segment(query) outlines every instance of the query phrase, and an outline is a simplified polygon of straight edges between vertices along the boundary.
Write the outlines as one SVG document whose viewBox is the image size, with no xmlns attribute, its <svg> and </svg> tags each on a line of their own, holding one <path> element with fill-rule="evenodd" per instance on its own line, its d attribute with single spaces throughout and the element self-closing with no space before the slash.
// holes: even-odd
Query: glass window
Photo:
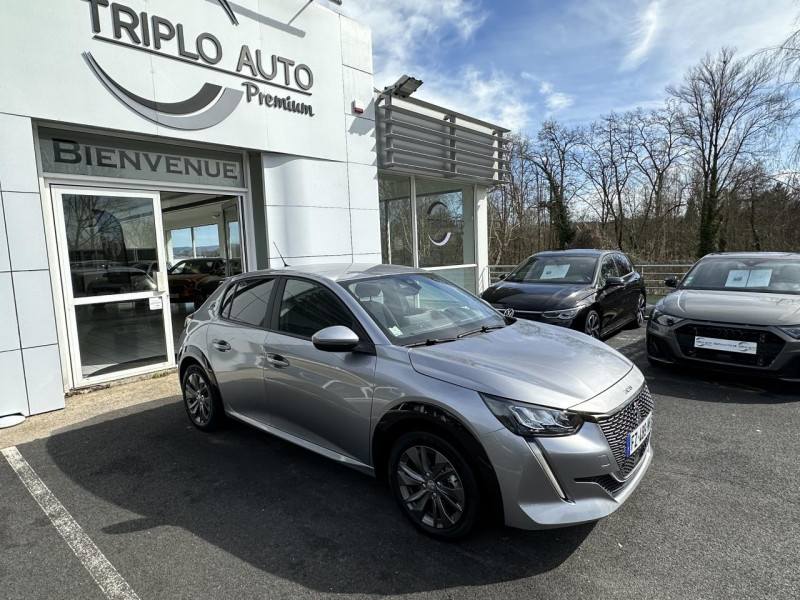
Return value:
<svg viewBox="0 0 800 600">
<path fill-rule="evenodd" d="M 195 257 L 216 257 L 220 256 L 219 231 L 217 225 L 207 225 L 194 228 L 195 248 Z"/>
<path fill-rule="evenodd" d="M 259 327 L 265 326 L 269 301 L 274 287 L 275 279 L 248 279 L 237 284 L 236 290 L 226 301 L 223 316 L 240 322 Z"/>
<path fill-rule="evenodd" d="M 192 242 L 192 232 L 191 228 L 184 228 L 186 229 L 171 230 L 169 238 L 173 257 L 177 259 L 194 257 L 194 254 Z"/>
<path fill-rule="evenodd" d="M 445 340 L 454 338 L 462 333 L 478 330 L 483 327 L 501 327 L 506 322 L 495 310 L 458 287 L 434 275 L 412 273 L 372 278 L 343 284 L 396 345 L 406 345 L 424 342 L 429 339 Z"/>
<path fill-rule="evenodd" d="M 621 276 L 627 275 L 634 271 L 634 268 L 631 262 L 626 255 L 620 253 L 614 255 L 618 265 Z"/>
<path fill-rule="evenodd" d="M 392 264 L 413 266 L 413 239 L 411 193 L 411 185 L 410 178 L 390 175 L 380 175 L 379 180 L 379 192 L 382 260 L 383 264 Z"/>
<path fill-rule="evenodd" d="M 754 291 L 787 294 L 800 294 L 800 260 L 792 259 L 777 259 L 773 257 L 735 258 L 723 256 L 704 259 L 698 262 L 685 277 L 681 285 L 682 288 L 697 289 L 723 289 L 727 291 L 750 292 Z"/>
<path fill-rule="evenodd" d="M 593 256 L 573 256 L 558 255 L 554 256 L 533 256 L 525 261 L 509 274 L 506 280 L 511 282 L 568 284 L 581 283 L 589 283 L 593 281 L 597 265 L 597 258 Z M 609 255 L 608 260 L 613 265 L 613 261 Z"/>
<path fill-rule="evenodd" d="M 189 260 L 182 261 L 175 265 L 169 272 L 170 275 L 187 275 L 210 274 L 222 263 L 218 260 L 191 259 Z"/>
<path fill-rule="evenodd" d="M 600 287 L 605 286 L 606 282 L 609 277 L 620 277 L 619 269 L 611 254 L 609 255 L 602 260 L 599 284 Z"/>
<path fill-rule="evenodd" d="M 338 299 L 329 291 L 320 285 L 309 281 L 296 279 L 287 279 L 281 302 L 279 314 L 279 331 L 310 338 L 319 331 L 330 326 L 341 325 L 354 328 L 354 322 L 352 316 Z"/>
<path fill-rule="evenodd" d="M 474 200 L 473 187 L 451 182 L 416 178 L 416 192 L 419 262 L 420 267 L 434 267 L 475 263 L 474 216 Z"/>
<path fill-rule="evenodd" d="M 70 272 L 74 297 L 79 297 L 151 291 L 156 289 L 155 283 L 145 270 L 134 266 L 137 262 L 157 260 L 155 221 L 152 199 L 141 198 L 64 194 L 62 198 L 70 265 Z"/>
</svg>

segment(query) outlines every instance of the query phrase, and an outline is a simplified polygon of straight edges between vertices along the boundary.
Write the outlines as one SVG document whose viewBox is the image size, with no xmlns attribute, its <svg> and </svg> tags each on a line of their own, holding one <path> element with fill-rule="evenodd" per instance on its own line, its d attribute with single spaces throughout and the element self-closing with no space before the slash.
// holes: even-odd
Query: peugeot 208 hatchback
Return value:
<svg viewBox="0 0 800 600">
<path fill-rule="evenodd" d="M 432 273 L 404 267 L 354 265 L 252 272 L 226 280 L 188 320 L 179 344 L 179 371 L 185 406 L 191 421 L 202 430 L 214 429 L 226 415 L 367 473 L 386 478 L 403 513 L 420 531 L 449 540 L 468 534 L 484 508 L 500 516 L 507 525 L 527 529 L 561 526 L 600 519 L 617 509 L 639 484 L 651 461 L 652 400 L 640 371 L 626 358 L 596 340 L 568 329 L 503 317 L 483 301 Z"/>
</svg>

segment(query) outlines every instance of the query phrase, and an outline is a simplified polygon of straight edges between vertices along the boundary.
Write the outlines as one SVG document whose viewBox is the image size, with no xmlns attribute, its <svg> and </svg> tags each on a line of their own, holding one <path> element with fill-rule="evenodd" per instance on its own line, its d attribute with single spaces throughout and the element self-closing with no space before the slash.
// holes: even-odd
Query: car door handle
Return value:
<svg viewBox="0 0 800 600">
<path fill-rule="evenodd" d="M 269 364 L 277 368 L 285 368 L 290 366 L 289 361 L 280 355 L 276 354 L 267 354 L 266 359 Z"/>
<path fill-rule="evenodd" d="M 223 340 L 212 340 L 212 346 L 216 349 L 223 352 L 231 350 L 230 344 Z"/>
</svg>

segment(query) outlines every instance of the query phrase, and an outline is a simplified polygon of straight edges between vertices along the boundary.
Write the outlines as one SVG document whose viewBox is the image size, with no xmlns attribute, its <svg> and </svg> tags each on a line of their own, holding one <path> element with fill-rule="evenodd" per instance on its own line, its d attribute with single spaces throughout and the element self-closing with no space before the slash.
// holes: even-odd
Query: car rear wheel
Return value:
<svg viewBox="0 0 800 600">
<path fill-rule="evenodd" d="M 202 368 L 197 364 L 187 367 L 181 382 L 184 404 L 188 417 L 196 427 L 204 431 L 211 431 L 219 428 L 224 420 L 224 410 L 218 392 Z"/>
<path fill-rule="evenodd" d="M 595 309 L 591 309 L 587 314 L 584 321 L 584 333 L 596 339 L 601 339 L 602 323 L 600 315 Z"/>
<path fill-rule="evenodd" d="M 435 434 L 424 432 L 412 432 L 401 436 L 394 445 L 390 454 L 388 469 L 390 486 L 403 513 L 417 529 L 428 535 L 443 540 L 456 540 L 468 535 L 474 526 L 479 512 L 480 494 L 475 474 L 460 451 L 445 439 Z"/>
<path fill-rule="evenodd" d="M 635 319 L 635 324 L 636 328 L 640 328 L 644 325 L 645 321 L 645 317 L 647 302 L 645 294 L 640 294 L 638 298 L 637 303 Z"/>
</svg>

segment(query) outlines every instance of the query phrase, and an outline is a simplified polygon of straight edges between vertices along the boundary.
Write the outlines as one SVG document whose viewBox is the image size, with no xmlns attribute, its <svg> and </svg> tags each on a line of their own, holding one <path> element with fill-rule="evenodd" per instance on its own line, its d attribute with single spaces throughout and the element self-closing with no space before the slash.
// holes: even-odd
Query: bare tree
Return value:
<svg viewBox="0 0 800 600">
<path fill-rule="evenodd" d="M 722 194 L 731 184 L 737 168 L 742 161 L 754 159 L 763 151 L 772 134 L 785 122 L 788 116 L 788 104 L 785 93 L 772 86 L 774 71 L 766 58 L 735 58 L 735 50 L 724 48 L 714 57 L 708 55 L 697 65 L 688 70 L 680 87 L 667 87 L 667 92 L 680 103 L 681 112 L 679 118 L 680 131 L 690 147 L 692 160 L 702 180 L 702 192 L 699 200 L 700 222 L 698 256 L 724 249 L 724 241 L 720 234 L 722 216 L 721 205 Z"/>
</svg>

